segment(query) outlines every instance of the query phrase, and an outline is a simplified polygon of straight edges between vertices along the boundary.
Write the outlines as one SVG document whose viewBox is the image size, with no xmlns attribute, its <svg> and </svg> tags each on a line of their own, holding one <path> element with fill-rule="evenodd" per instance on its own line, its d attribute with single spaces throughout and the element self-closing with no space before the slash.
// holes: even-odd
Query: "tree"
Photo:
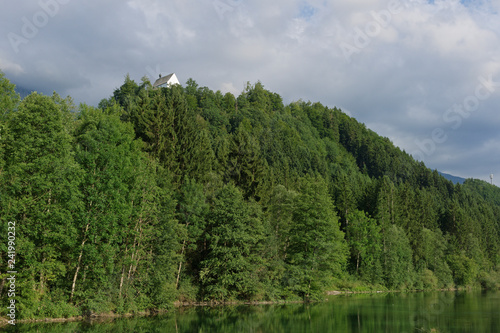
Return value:
<svg viewBox="0 0 500 333">
<path fill-rule="evenodd" d="M 175 218 L 175 212 L 176 202 L 173 196 L 173 186 L 170 180 L 172 177 L 168 171 L 158 167 L 157 183 L 161 190 L 159 198 L 159 211 L 156 217 L 158 222 L 153 226 L 153 236 L 147 245 L 150 250 L 150 256 L 145 258 L 144 263 L 147 269 L 143 278 L 145 287 L 141 290 L 146 290 L 147 294 L 151 296 L 151 303 L 147 305 L 157 309 L 167 309 L 171 307 L 178 294 L 175 286 L 176 282 L 177 264 L 180 258 L 175 254 L 180 252 L 180 246 L 178 224 Z"/>
<path fill-rule="evenodd" d="M 285 285 L 295 293 L 307 300 L 318 297 L 329 280 L 333 277 L 341 275 L 346 262 L 347 248 L 342 233 L 339 228 L 339 220 L 335 213 L 335 208 L 328 194 L 327 186 L 321 178 L 306 177 L 301 181 L 299 192 L 294 201 L 293 223 L 290 229 L 289 244 L 286 259 L 287 269 Z"/>
<path fill-rule="evenodd" d="M 15 85 L 9 82 L 9 81 L 0 70 L 0 187 L 2 184 L 2 173 L 4 165 L 5 160 L 4 153 L 4 147 L 7 142 L 7 138 L 9 138 L 8 127 L 8 118 L 11 113 L 17 108 L 20 100 L 19 95 L 15 91 Z M 0 198 L 1 202 L 3 195 Z"/>
<path fill-rule="evenodd" d="M 5 117 L 16 109 L 20 101 L 19 95 L 15 90 L 15 85 L 10 82 L 5 76 L 3 72 L 0 71 L 0 111 L 1 109 L 0 115 L 0 119 L 5 119 Z"/>
<path fill-rule="evenodd" d="M 196 271 L 198 267 L 194 267 L 199 260 L 197 252 L 197 244 L 200 239 L 202 234 L 205 229 L 205 220 L 208 208 L 202 185 L 193 180 L 186 177 L 178 193 L 177 218 L 180 224 L 179 230 L 181 234 L 179 238 L 182 243 L 179 263 L 176 281 L 176 288 L 178 288 L 183 262 L 187 262 L 191 270 Z"/>
<path fill-rule="evenodd" d="M 79 117 L 79 125 L 76 131 L 76 159 L 85 173 L 81 186 L 81 191 L 84 195 L 84 209 L 77 225 L 79 233 L 76 238 L 79 244 L 75 249 L 76 260 L 72 272 L 71 298 L 84 299 L 92 311 L 91 302 L 95 295 L 103 294 L 118 300 L 122 298 L 124 288 L 128 286 L 140 264 L 145 258 L 147 249 L 155 237 L 153 227 L 157 225 L 161 195 L 161 190 L 156 183 L 155 175 L 156 169 L 155 163 L 147 158 L 141 150 L 142 142 L 136 140 L 132 125 L 121 121 L 119 115 L 108 110 L 104 111 L 83 105 Z"/>
<path fill-rule="evenodd" d="M 478 265 L 471 259 L 463 252 L 458 253 L 454 253 L 448 256 L 447 261 L 453 273 L 453 278 L 456 285 L 465 286 L 469 285 L 474 282 L 477 277 L 478 273 Z"/>
<path fill-rule="evenodd" d="M 259 267 L 259 245 L 264 238 L 264 231 L 258 207 L 244 201 L 242 194 L 234 185 L 226 185 L 215 195 L 207 220 L 207 226 L 204 237 L 206 244 L 203 259 L 200 264 L 200 282 L 203 289 L 203 294 L 206 299 L 214 299 L 223 301 L 236 298 L 248 299 L 260 289 L 257 274 Z"/>
<path fill-rule="evenodd" d="M 391 224 L 395 224 L 395 221 L 399 218 L 397 215 L 395 206 L 396 204 L 396 189 L 394 185 L 388 176 L 384 176 L 378 180 L 378 189 L 376 213 L 376 217 L 384 230 Z"/>
<path fill-rule="evenodd" d="M 337 208 L 339 209 L 340 215 L 343 219 L 343 230 L 347 229 L 349 225 L 349 215 L 356 207 L 356 200 L 355 195 L 357 194 L 345 172 L 341 171 L 340 176 L 335 184 Z"/>
<path fill-rule="evenodd" d="M 175 176 L 175 181 L 180 183 L 184 175 L 199 180 L 203 178 L 212 168 L 214 157 L 207 125 L 204 119 L 189 108 L 183 88 L 178 85 L 168 88 L 163 88 L 159 90 L 152 90 L 143 98 L 132 117 L 136 133 L 147 145 L 147 151 Z"/>
<path fill-rule="evenodd" d="M 275 239 L 276 239 L 277 251 L 281 260 L 285 260 L 287 253 L 290 240 L 290 229 L 293 225 L 293 214 L 295 209 L 294 205 L 296 201 L 295 197 L 299 194 L 294 191 L 288 190 L 282 185 L 278 185 L 273 188 L 266 206 L 267 206 L 267 214 Z"/>
<path fill-rule="evenodd" d="M 412 262 L 412 253 L 408 238 L 402 228 L 396 225 L 391 225 L 384 236 L 385 238 L 385 249 L 383 253 L 384 259 L 384 274 L 386 285 L 390 288 L 407 288 L 411 287 L 414 281 L 413 280 L 414 270 Z"/>
<path fill-rule="evenodd" d="M 8 200 L 2 200 L 2 217 L 16 223 L 17 254 L 17 270 L 22 272 L 19 278 L 21 294 L 20 303 L 26 317 L 36 314 L 40 309 L 38 302 L 53 288 L 61 286 L 61 279 L 72 266 L 72 258 L 68 255 L 76 245 L 75 241 L 77 232 L 75 226 L 81 206 L 81 195 L 78 187 L 83 173 L 74 159 L 69 132 L 69 121 L 68 108 L 64 103 L 56 104 L 55 98 L 32 93 L 21 102 L 18 109 L 8 115 L 8 136 L 5 147 L 5 184 L 4 192 Z"/>
<path fill-rule="evenodd" d="M 379 260 L 381 252 L 381 238 L 380 227 L 375 220 L 366 215 L 364 212 L 357 210 L 348 214 L 348 216 L 350 223 L 346 230 L 349 246 L 351 251 L 351 255 L 355 263 L 355 271 L 356 275 L 361 274 L 366 277 L 368 281 L 377 283 L 381 275 L 381 269 Z"/>
<path fill-rule="evenodd" d="M 236 185 L 243 189 L 246 198 L 254 196 L 260 181 L 266 169 L 266 164 L 260 153 L 260 148 L 259 144 L 251 132 L 252 128 L 248 121 L 244 121 L 238 128 L 231 138 L 233 138 L 228 158 L 228 166 L 227 173 L 229 178 L 233 180 Z"/>
<path fill-rule="evenodd" d="M 438 280 L 439 285 L 443 287 L 450 286 L 453 282 L 452 272 L 447 264 L 446 255 L 448 244 L 446 239 L 440 230 L 432 231 L 428 229 L 424 228 L 422 233 L 423 235 L 423 240 L 421 245 L 423 256 L 422 254 L 422 259 L 425 264 L 425 269 L 431 270 Z"/>
<path fill-rule="evenodd" d="M 124 108 L 124 114 L 125 118 L 129 118 L 134 111 L 137 105 L 138 100 L 138 96 L 139 87 L 135 81 L 131 79 L 128 73 L 125 78 L 125 82 L 120 88 L 116 89 L 113 94 L 113 99 L 120 105 Z M 143 83 L 147 83 L 144 80 Z"/>
</svg>

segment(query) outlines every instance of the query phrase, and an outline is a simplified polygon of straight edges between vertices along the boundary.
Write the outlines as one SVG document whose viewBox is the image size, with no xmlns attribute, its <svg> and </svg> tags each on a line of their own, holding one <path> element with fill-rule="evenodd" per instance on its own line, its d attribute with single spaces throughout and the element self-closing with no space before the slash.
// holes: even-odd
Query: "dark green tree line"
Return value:
<svg viewBox="0 0 500 333">
<path fill-rule="evenodd" d="M 119 313 L 167 309 L 176 302 L 262 300 L 317 300 L 329 289 L 361 288 L 414 289 L 472 286 L 499 288 L 500 255 L 500 189 L 478 180 L 467 180 L 462 186 L 453 184 L 338 109 L 300 100 L 286 105 L 278 94 L 267 91 L 261 83 L 250 85 L 238 96 L 198 86 L 195 81 L 154 90 L 147 78 L 136 84 L 128 75 L 123 85 L 95 108 L 86 105 L 74 106 L 70 99 L 33 93 L 21 100 L 3 73 L 0 77 L 0 185 L 1 230 L 5 231 L 8 221 L 16 221 L 16 265 L 19 271 L 19 312 L 23 318 L 68 316 L 112 311 Z M 7 245 L 0 246 L 2 272 L 6 271 Z M 0 276 L 0 293 L 6 294 L 6 274 Z"/>
</svg>

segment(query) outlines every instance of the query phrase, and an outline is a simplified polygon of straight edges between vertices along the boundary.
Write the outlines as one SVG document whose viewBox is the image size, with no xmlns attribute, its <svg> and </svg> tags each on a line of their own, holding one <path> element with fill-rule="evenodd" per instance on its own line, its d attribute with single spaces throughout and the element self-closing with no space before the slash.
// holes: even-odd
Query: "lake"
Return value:
<svg viewBox="0 0 500 333">
<path fill-rule="evenodd" d="M 380 332 L 472 332 L 476 333 L 487 332 L 500 332 L 500 291 L 492 292 L 444 292 L 395 293 L 377 294 L 357 294 L 329 296 L 328 301 L 312 304 L 263 305 L 253 306 L 248 305 L 234 306 L 180 308 L 167 315 L 144 318 L 117 319 L 99 323 L 77 322 L 58 324 L 19 324 L 15 327 L 6 328 L 8 332 L 38 332 L 51 333 L 74 332 L 218 332 Z"/>
</svg>

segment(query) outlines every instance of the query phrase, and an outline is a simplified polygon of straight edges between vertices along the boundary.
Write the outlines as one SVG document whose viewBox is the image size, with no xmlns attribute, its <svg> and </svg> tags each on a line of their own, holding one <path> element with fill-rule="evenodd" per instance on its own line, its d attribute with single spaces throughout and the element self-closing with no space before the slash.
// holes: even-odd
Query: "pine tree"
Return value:
<svg viewBox="0 0 500 333">
<path fill-rule="evenodd" d="M 259 180 L 262 178 L 267 166 L 265 160 L 261 157 L 259 142 L 251 135 L 252 128 L 248 121 L 244 121 L 233 135 L 233 138 L 228 158 L 228 163 L 227 176 L 234 181 L 236 185 L 243 189 L 245 197 L 247 198 L 255 195 L 259 184 Z"/>
</svg>

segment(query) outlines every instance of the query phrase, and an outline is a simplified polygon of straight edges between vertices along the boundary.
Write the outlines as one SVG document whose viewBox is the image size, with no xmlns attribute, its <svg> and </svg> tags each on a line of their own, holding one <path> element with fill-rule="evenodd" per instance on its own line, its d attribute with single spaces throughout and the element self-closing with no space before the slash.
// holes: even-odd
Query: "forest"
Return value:
<svg viewBox="0 0 500 333">
<path fill-rule="evenodd" d="M 139 83 L 126 76 L 123 84 L 96 107 L 83 104 L 76 106 L 70 97 L 32 93 L 21 99 L 14 86 L 0 71 L 0 314 L 5 318 L 9 299 L 8 262 L 15 263 L 16 277 L 15 300 L 19 319 L 62 317 L 108 313 L 118 314 L 165 311 L 181 303 L 257 301 L 314 301 L 323 299 L 327 290 L 413 290 L 459 288 L 500 288 L 500 189 L 481 180 L 468 179 L 464 184 L 455 185 L 339 109 L 301 100 L 285 105 L 280 95 L 266 90 L 262 83 L 249 84 L 239 96 L 199 86 L 195 81 L 156 90 L 145 76 Z M 15 229 L 15 242 L 9 243 L 7 234 Z"/>
</svg>

